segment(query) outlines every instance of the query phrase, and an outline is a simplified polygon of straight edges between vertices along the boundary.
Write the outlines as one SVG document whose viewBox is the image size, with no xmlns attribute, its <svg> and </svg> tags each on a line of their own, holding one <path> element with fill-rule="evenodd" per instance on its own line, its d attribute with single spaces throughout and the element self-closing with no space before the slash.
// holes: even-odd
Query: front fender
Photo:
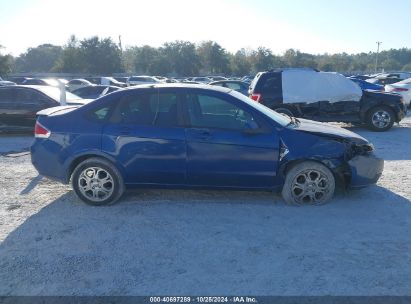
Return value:
<svg viewBox="0 0 411 304">
<path fill-rule="evenodd" d="M 315 161 L 321 163 L 331 170 L 336 178 L 346 183 L 350 177 L 350 168 L 345 159 L 347 147 L 345 143 L 341 141 L 304 132 L 300 132 L 289 130 L 281 137 L 282 139 L 283 151 L 288 151 L 288 153 L 279 159 L 279 177 L 284 179 L 288 169 L 298 163 L 305 161 Z"/>
</svg>

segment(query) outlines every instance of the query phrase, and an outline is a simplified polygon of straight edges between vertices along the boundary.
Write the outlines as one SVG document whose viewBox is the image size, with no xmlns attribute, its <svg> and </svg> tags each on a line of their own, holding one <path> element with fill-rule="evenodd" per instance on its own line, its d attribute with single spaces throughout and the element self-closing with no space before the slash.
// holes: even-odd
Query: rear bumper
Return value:
<svg viewBox="0 0 411 304">
<path fill-rule="evenodd" d="M 40 139 L 36 138 L 30 148 L 31 154 L 31 160 L 33 165 L 38 172 L 42 175 L 51 179 L 58 181 L 62 183 L 67 183 L 65 171 L 62 165 L 62 161 L 58 158 L 59 153 L 53 153 L 49 152 L 58 149 L 52 142 L 47 139 Z M 44 147 L 48 145 L 48 148 Z"/>
<path fill-rule="evenodd" d="M 350 188 L 362 188 L 372 184 L 374 184 L 378 181 L 382 174 L 384 166 L 384 160 L 373 155 L 369 155 L 365 156 L 360 155 L 356 156 L 348 162 L 351 170 L 351 179 Z"/>
</svg>

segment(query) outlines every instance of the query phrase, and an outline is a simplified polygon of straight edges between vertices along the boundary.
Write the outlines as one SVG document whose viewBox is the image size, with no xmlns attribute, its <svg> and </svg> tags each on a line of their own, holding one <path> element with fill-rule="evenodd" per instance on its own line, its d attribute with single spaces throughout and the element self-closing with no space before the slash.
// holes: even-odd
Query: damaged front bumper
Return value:
<svg viewBox="0 0 411 304">
<path fill-rule="evenodd" d="M 384 165 L 384 159 L 379 158 L 372 154 L 368 155 L 358 155 L 352 158 L 348 163 L 350 167 L 351 171 L 351 177 L 350 184 L 349 188 L 362 188 L 372 184 L 375 184 L 381 176 L 383 171 Z"/>
</svg>

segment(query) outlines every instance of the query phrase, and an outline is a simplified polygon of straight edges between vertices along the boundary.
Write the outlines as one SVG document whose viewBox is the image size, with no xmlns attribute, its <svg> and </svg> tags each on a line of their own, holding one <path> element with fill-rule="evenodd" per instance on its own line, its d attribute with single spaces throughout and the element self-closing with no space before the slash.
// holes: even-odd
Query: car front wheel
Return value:
<svg viewBox="0 0 411 304">
<path fill-rule="evenodd" d="M 86 203 L 91 205 L 98 206 L 106 205 L 114 203 L 120 198 L 124 191 L 124 184 L 121 175 L 115 166 L 105 159 L 99 158 L 90 158 L 80 163 L 74 170 L 72 176 L 72 187 L 79 198 Z"/>
<path fill-rule="evenodd" d="M 335 189 L 335 179 L 331 171 L 325 166 L 319 163 L 311 161 L 306 161 L 301 163 L 297 164 L 287 171 L 284 184 L 282 191 L 282 196 L 286 203 L 293 205 L 321 205 L 327 203 L 333 196 Z"/>
<path fill-rule="evenodd" d="M 381 106 L 373 108 L 367 112 L 366 122 L 369 128 L 375 131 L 381 131 L 379 132 L 385 131 L 389 129 L 393 126 L 395 118 L 394 112 L 389 108 L 387 107 L 379 107 Z"/>
</svg>

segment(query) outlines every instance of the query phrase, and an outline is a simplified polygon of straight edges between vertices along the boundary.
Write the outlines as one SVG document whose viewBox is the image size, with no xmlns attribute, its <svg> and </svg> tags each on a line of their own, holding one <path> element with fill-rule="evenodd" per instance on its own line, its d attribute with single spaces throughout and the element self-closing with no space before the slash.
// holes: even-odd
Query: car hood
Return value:
<svg viewBox="0 0 411 304">
<path fill-rule="evenodd" d="M 345 139 L 354 142 L 358 144 L 366 144 L 369 142 L 365 138 L 355 133 L 340 127 L 335 126 L 325 123 L 309 120 L 298 118 L 299 123 L 295 130 L 309 133 L 321 136 L 333 138 Z"/>
</svg>

